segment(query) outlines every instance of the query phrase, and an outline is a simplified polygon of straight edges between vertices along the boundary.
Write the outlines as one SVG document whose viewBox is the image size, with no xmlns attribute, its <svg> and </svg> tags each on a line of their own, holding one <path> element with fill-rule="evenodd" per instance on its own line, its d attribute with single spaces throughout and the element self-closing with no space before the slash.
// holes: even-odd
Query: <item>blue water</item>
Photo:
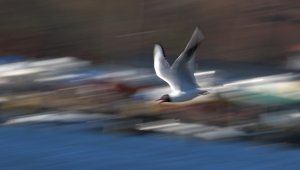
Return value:
<svg viewBox="0 0 300 170">
<path fill-rule="evenodd" d="M 182 138 L 178 137 L 169 137 L 161 135 L 149 135 L 111 134 L 101 133 L 94 130 L 79 128 L 84 125 L 73 127 L 70 124 L 65 126 L 36 126 L 0 127 L 0 169 L 105 169 L 190 169 L 195 169 L 199 170 L 214 169 L 218 170 L 229 169 L 244 169 L 248 170 L 257 169 L 270 169 L 274 170 L 291 169 L 300 169 L 300 150 L 296 148 L 290 148 L 279 145 L 263 145 L 255 143 L 238 141 L 236 142 L 207 142 L 195 139 Z"/>
</svg>

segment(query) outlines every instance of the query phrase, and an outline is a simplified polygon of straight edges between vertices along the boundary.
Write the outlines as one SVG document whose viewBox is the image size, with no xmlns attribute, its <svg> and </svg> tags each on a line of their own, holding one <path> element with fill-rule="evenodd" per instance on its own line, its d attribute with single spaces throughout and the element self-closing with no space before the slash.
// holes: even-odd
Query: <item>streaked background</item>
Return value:
<svg viewBox="0 0 300 170">
<path fill-rule="evenodd" d="M 234 0 L 218 1 L 195 0 L 179 1 L 162 0 L 146 1 L 127 0 L 121 1 L 95 1 L 91 0 L 83 1 L 54 0 L 48 1 L 31 0 L 22 2 L 11 0 L 1 0 L 1 14 L 0 40 L 1 48 L 0 54 L 19 54 L 34 57 L 73 55 L 98 62 L 116 62 L 115 60 L 136 58 L 146 58 L 151 56 L 153 43 L 158 42 L 164 44 L 168 54 L 172 56 L 178 54 L 185 44 L 193 29 L 197 26 L 204 30 L 207 39 L 198 53 L 201 54 L 201 59 L 215 59 L 237 61 L 246 61 L 252 63 L 284 64 L 292 49 L 299 44 L 299 11 L 300 3 L 296 0 L 279 1 L 275 0 L 241 1 Z"/>
<path fill-rule="evenodd" d="M 0 129 L 0 169 L 84 169 L 88 168 L 93 169 L 184 169 L 263 169 L 299 169 L 300 113 L 300 83 L 299 79 L 300 59 L 300 2 L 293 0 L 270 0 L 242 1 L 232 0 L 218 1 L 196 0 L 151 0 L 96 1 L 90 0 L 46 0 L 42 1 L 34 0 L 21 1 L 13 0 L 0 0 Z M 154 101 L 170 91 L 167 85 L 155 75 L 153 67 L 153 45 L 160 42 L 165 48 L 168 61 L 173 62 L 184 48 L 196 26 L 205 33 L 205 39 L 197 51 L 197 69 L 195 76 L 200 86 L 209 91 L 208 95 L 198 97 L 190 101 L 176 104 L 159 104 Z"/>
</svg>

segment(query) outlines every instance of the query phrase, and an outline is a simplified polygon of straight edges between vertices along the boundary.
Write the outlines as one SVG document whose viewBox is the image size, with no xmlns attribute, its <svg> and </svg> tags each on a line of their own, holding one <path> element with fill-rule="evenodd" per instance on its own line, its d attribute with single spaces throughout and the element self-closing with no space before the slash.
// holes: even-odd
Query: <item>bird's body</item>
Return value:
<svg viewBox="0 0 300 170">
<path fill-rule="evenodd" d="M 194 98 L 201 94 L 205 94 L 206 91 L 201 90 L 199 86 L 196 81 L 194 74 L 195 68 L 195 52 L 197 48 L 200 43 L 204 38 L 202 33 L 197 27 L 192 36 L 185 49 L 171 66 L 169 64 L 165 59 L 165 57 L 163 49 L 160 45 L 156 44 L 154 48 L 154 66 L 157 76 L 168 83 L 172 91 L 171 93 L 164 95 L 159 99 L 163 102 L 181 102 L 189 100 Z"/>
<path fill-rule="evenodd" d="M 194 98 L 198 96 L 199 95 L 199 91 L 201 90 L 198 89 L 190 89 L 192 90 L 184 91 L 174 91 L 169 94 L 170 98 L 170 102 L 181 102 L 189 100 Z"/>
</svg>

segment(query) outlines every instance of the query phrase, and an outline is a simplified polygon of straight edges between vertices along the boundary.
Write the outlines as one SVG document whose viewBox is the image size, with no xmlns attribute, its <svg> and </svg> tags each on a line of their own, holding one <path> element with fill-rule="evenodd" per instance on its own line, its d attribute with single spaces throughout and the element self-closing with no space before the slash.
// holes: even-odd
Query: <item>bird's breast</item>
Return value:
<svg viewBox="0 0 300 170">
<path fill-rule="evenodd" d="M 192 90 L 190 91 L 177 91 L 170 94 L 171 101 L 174 102 L 181 102 L 185 101 L 190 100 L 198 96 L 199 94 L 198 90 Z"/>
</svg>

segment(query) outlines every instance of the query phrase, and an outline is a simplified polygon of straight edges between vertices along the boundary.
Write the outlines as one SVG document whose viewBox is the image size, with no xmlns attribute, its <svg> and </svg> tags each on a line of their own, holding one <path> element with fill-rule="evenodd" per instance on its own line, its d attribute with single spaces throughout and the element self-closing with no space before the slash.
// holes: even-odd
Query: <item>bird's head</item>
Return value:
<svg viewBox="0 0 300 170">
<path fill-rule="evenodd" d="M 159 101 L 159 105 L 161 103 L 167 102 L 171 102 L 170 96 L 167 94 L 166 94 L 162 96 L 157 100 L 155 101 Z"/>
</svg>

